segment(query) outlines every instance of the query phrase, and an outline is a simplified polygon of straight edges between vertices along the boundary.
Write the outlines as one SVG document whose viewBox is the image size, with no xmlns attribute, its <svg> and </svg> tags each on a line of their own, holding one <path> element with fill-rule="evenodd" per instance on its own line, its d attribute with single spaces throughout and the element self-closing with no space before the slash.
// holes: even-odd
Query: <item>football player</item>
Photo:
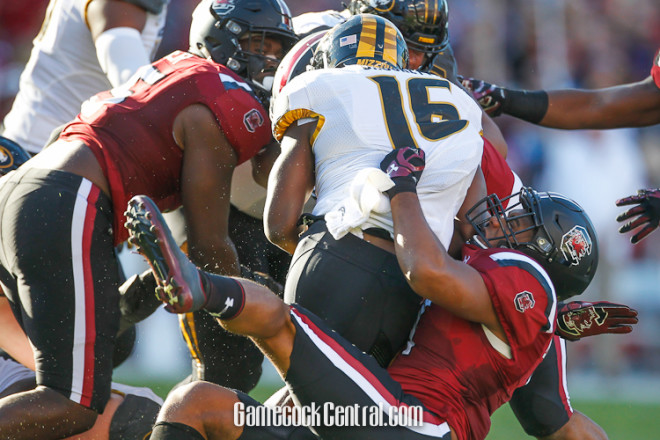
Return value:
<svg viewBox="0 0 660 440">
<path fill-rule="evenodd" d="M 543 126 L 564 129 L 600 129 L 647 126 L 660 123 L 660 49 L 654 58 L 649 76 L 643 80 L 633 83 L 592 90 L 577 89 L 528 91 L 510 89 L 471 78 L 464 79 L 463 84 L 472 90 L 484 110 L 492 116 L 497 116 L 503 113 Z M 616 201 L 617 206 L 634 206 L 617 217 L 617 221 L 625 222 L 619 229 L 620 233 L 634 232 L 630 239 L 633 244 L 638 242 L 655 230 L 660 222 L 660 189 L 643 189 L 636 194 Z"/>
<path fill-rule="evenodd" d="M 5 117 L 0 134 L 16 142 L 32 154 L 38 153 L 46 144 L 53 130 L 70 121 L 79 113 L 82 102 L 97 93 L 118 86 L 130 78 L 139 67 L 151 62 L 162 39 L 169 0 L 50 0 L 42 26 L 34 41 L 31 56 L 20 78 L 19 91 L 9 112 Z"/>
<path fill-rule="evenodd" d="M 328 322 L 331 327 L 386 366 L 401 348 L 416 317 L 420 299 L 410 288 L 398 266 L 394 252 L 391 217 L 378 189 L 382 182 L 370 176 L 384 154 L 393 148 L 412 145 L 423 147 L 428 155 L 426 178 L 419 186 L 420 197 L 432 227 L 439 239 L 448 246 L 454 230 L 454 220 L 476 175 L 482 153 L 481 110 L 463 90 L 436 76 L 402 69 L 407 66 L 407 48 L 400 31 L 388 20 L 372 14 L 359 14 L 334 29 L 347 25 L 345 45 L 338 47 L 317 47 L 313 62 L 315 69 L 297 76 L 278 94 L 271 111 L 275 137 L 282 140 L 282 151 L 270 174 L 265 212 L 265 230 L 270 240 L 293 255 L 284 293 L 285 301 L 302 305 Z M 298 222 L 313 188 L 316 202 L 311 213 L 304 216 L 307 229 L 301 236 Z M 373 46 L 359 46 L 358 41 L 367 41 L 371 34 L 377 36 Z"/>
<path fill-rule="evenodd" d="M 132 80 L 119 87 L 96 95 L 83 104 L 80 115 L 64 128 L 57 141 L 4 178 L 0 190 L 1 220 L 3 224 L 0 259 L 0 280 L 18 321 L 32 343 L 37 375 L 37 389 L 0 399 L 0 433 L 15 439 L 44 439 L 65 437 L 90 429 L 110 398 L 113 348 L 119 324 L 118 266 L 113 247 L 127 238 L 123 214 L 128 199 L 139 192 L 152 196 L 163 210 L 184 206 L 190 258 L 210 271 L 239 274 L 235 248 L 226 233 L 231 175 L 236 165 L 259 156 L 258 152 L 272 141 L 268 117 L 256 92 L 271 66 L 275 67 L 285 52 L 296 41 L 286 4 L 276 0 L 238 0 L 230 4 L 204 0 L 195 12 L 212 30 L 218 22 L 231 27 L 233 36 L 220 45 L 213 41 L 193 46 L 190 52 L 177 51 L 139 70 Z"/>
<path fill-rule="evenodd" d="M 514 412 L 527 433 L 540 439 L 599 439 L 607 437 L 601 428 L 586 417 L 571 407 L 566 383 L 562 378 L 565 374 L 565 341 L 556 336 L 548 355 L 532 378 L 529 385 L 515 392 L 511 402 Z M 562 306 L 558 322 L 558 335 L 565 339 L 574 340 L 587 336 L 605 333 L 628 333 L 637 321 L 636 312 L 624 305 L 605 302 L 590 303 L 575 301 Z M 488 117 L 484 117 L 484 149 L 481 164 L 488 193 L 495 193 L 507 204 L 510 196 L 519 192 L 523 185 L 519 178 L 506 163 L 507 146 L 497 126 Z M 307 70 L 313 51 L 325 31 L 319 31 L 302 40 L 285 58 L 278 68 L 273 93 L 276 97 L 284 85 L 301 73 Z M 433 54 L 433 66 L 444 66 L 442 71 L 431 67 L 431 71 L 440 76 L 455 78 L 456 67 L 451 51 L 445 50 Z M 409 35 L 404 34 L 407 43 L 411 45 L 412 35 L 422 35 L 421 31 L 416 33 L 408 26 Z M 405 9 L 397 2 L 397 14 L 415 12 L 412 7 Z M 559 295 L 564 299 L 570 296 L 569 291 L 560 291 Z M 358 2 L 363 10 L 368 7 L 366 3 Z M 411 64 L 411 68 L 420 68 L 422 64 Z M 401 15 L 397 21 L 404 21 Z M 321 12 L 316 17 L 323 16 Z"/>
<path fill-rule="evenodd" d="M 426 165 L 423 150 L 405 147 L 390 152 L 379 164 L 391 180 L 387 193 L 391 201 L 397 258 L 411 285 L 427 300 L 421 309 L 408 346 L 387 370 L 327 326 L 325 322 L 297 304 L 288 307 L 264 287 L 245 280 L 219 276 L 200 271 L 179 251 L 154 203 L 141 195 L 131 200 L 127 216 L 134 243 L 151 264 L 159 284 L 159 295 L 170 311 L 179 313 L 203 307 L 228 330 L 251 336 L 280 372 L 299 405 L 318 408 L 321 414 L 312 428 L 323 439 L 354 438 L 476 440 L 484 439 L 490 427 L 490 415 L 509 398 L 514 389 L 524 383 L 545 354 L 552 339 L 556 314 L 555 282 L 561 285 L 567 277 L 578 295 L 590 282 L 596 269 L 598 250 L 592 223 L 577 204 L 557 194 L 540 193 L 525 187 L 517 196 L 518 202 L 506 209 L 495 194 L 481 201 L 467 214 L 478 235 L 464 249 L 464 261 L 452 259 L 427 222 L 415 190 Z M 236 422 L 236 406 L 253 407 L 260 405 L 245 394 L 198 381 L 169 394 L 151 438 L 157 440 L 180 438 L 209 439 L 307 439 L 315 436 L 304 427 L 283 423 L 274 412 L 271 424 L 253 425 Z M 336 406 L 365 408 L 381 406 L 384 425 L 374 426 L 360 411 L 353 426 L 327 424 L 328 402 Z M 424 411 L 421 426 L 397 425 L 389 408 L 420 406 Z"/>
</svg>

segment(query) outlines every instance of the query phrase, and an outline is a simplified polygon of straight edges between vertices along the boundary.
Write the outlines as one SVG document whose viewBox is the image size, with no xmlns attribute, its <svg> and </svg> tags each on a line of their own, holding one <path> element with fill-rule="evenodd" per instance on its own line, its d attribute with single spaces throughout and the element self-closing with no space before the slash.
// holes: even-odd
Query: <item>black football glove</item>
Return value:
<svg viewBox="0 0 660 440">
<path fill-rule="evenodd" d="M 625 305 L 601 301 L 592 303 L 579 301 L 572 301 L 560 307 L 557 317 L 557 328 L 555 333 L 566 340 L 575 341 L 583 337 L 592 336 L 605 333 L 620 334 L 630 333 L 633 325 L 638 323 L 637 311 Z"/>
<path fill-rule="evenodd" d="M 247 266 L 241 265 L 241 277 L 248 279 L 265 286 L 281 298 L 283 297 L 284 287 L 278 282 L 268 274 L 264 273 L 265 272 L 254 271 L 248 268 Z"/>
<path fill-rule="evenodd" d="M 630 240 L 633 244 L 642 240 L 658 227 L 660 220 L 660 189 L 645 189 L 638 191 L 638 194 L 620 199 L 616 201 L 616 206 L 638 205 L 629 209 L 625 212 L 617 216 L 616 220 L 622 222 L 637 216 L 634 220 L 628 222 L 619 228 L 619 233 L 625 233 L 634 229 L 639 228 Z"/>
<path fill-rule="evenodd" d="M 423 150 L 417 148 L 407 147 L 402 148 L 396 148 L 386 155 L 380 164 L 380 168 L 391 178 L 395 185 L 394 187 L 386 191 L 390 199 L 402 192 L 416 192 L 416 187 L 425 166 L 425 155 Z"/>
<path fill-rule="evenodd" d="M 155 293 L 157 285 L 153 272 L 149 269 L 141 274 L 132 276 L 125 281 L 119 288 L 119 305 L 121 313 L 120 324 L 120 332 L 133 325 L 149 317 L 162 303 L 158 298 Z"/>
<path fill-rule="evenodd" d="M 499 116 L 502 112 L 502 108 L 506 99 L 506 89 L 493 84 L 488 83 L 482 80 L 471 78 L 465 78 L 461 76 L 457 76 L 459 80 L 465 88 L 469 90 L 485 112 L 490 116 L 493 117 Z"/>
</svg>

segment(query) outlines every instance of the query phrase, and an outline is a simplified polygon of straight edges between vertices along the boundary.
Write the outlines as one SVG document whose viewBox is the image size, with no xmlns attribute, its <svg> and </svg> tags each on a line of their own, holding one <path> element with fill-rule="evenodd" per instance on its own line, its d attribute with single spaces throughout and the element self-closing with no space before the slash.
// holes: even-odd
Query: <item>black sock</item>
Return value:
<svg viewBox="0 0 660 440">
<path fill-rule="evenodd" d="M 207 312 L 217 318 L 225 320 L 234 318 L 239 315 L 243 308 L 245 303 L 245 294 L 242 286 L 239 282 L 232 278 L 200 271 L 203 286 L 208 298 L 207 302 L 204 308 Z"/>
<path fill-rule="evenodd" d="M 154 425 L 150 440 L 204 440 L 204 438 L 196 429 L 184 424 L 171 422 L 159 422 Z"/>
</svg>

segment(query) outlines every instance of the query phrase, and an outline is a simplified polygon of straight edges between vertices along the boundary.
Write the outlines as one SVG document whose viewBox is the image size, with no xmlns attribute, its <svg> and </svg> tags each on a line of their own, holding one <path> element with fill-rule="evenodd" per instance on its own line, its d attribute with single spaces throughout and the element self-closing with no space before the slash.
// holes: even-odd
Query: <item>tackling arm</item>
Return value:
<svg viewBox="0 0 660 440">
<path fill-rule="evenodd" d="M 451 257 L 426 222 L 415 188 L 425 166 L 423 151 L 407 147 L 394 150 L 385 157 L 381 163 L 381 169 L 387 173 L 394 183 L 394 187 L 387 191 L 390 201 L 394 226 L 394 235 L 395 251 L 399 264 L 410 285 L 415 292 L 441 306 L 461 318 L 474 322 L 482 323 L 501 339 L 507 340 L 496 314 L 487 288 L 480 274 L 472 267 Z M 476 182 L 482 181 L 477 175 Z"/>
<path fill-rule="evenodd" d="M 231 178 L 237 162 L 237 155 L 229 143 L 210 110 L 200 103 L 186 108 L 176 117 L 174 125 L 175 137 L 178 145 L 183 147 L 184 154 L 181 181 L 182 199 L 188 237 L 189 254 L 192 261 L 199 266 L 211 272 L 229 275 L 240 275 L 240 269 L 236 250 L 228 234 L 228 221 L 230 205 L 230 194 Z"/>
<path fill-rule="evenodd" d="M 646 126 L 660 123 L 660 90 L 650 76 L 643 81 L 594 90 L 570 89 L 547 91 L 532 91 L 514 90 L 487 83 L 483 81 L 469 78 L 463 79 L 463 85 L 471 91 L 482 107 L 489 115 L 494 116 L 505 113 L 530 122 L 551 128 L 568 129 L 599 129 Z"/>
<path fill-rule="evenodd" d="M 281 147 L 282 151 L 275 163 L 269 177 L 268 190 L 264 213 L 264 228 L 266 235 L 270 241 L 292 255 L 299 239 L 298 219 L 303 212 L 303 208 L 314 187 L 314 160 L 310 143 L 310 134 L 317 124 L 309 123 L 298 126 L 295 122 L 287 131 L 282 141 Z"/>
</svg>

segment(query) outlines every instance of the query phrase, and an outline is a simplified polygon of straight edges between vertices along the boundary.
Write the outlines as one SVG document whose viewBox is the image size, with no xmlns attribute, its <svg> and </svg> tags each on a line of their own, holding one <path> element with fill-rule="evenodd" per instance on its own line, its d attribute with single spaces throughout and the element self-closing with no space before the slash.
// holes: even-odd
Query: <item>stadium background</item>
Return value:
<svg viewBox="0 0 660 440">
<path fill-rule="evenodd" d="M 599 131 L 563 131 L 540 128 L 505 116 L 497 119 L 510 145 L 509 162 L 527 184 L 563 193 L 579 201 L 589 212 L 597 228 L 601 247 L 601 261 L 596 280 L 581 299 L 602 299 L 629 304 L 639 310 L 640 323 L 630 336 L 605 335 L 569 344 L 569 384 L 573 405 L 604 427 L 611 438 L 657 439 L 660 431 L 660 249 L 660 231 L 634 247 L 616 229 L 614 200 L 644 187 L 660 187 L 660 127 Z M 573 87 L 594 88 L 642 80 L 648 75 L 653 54 L 660 46 L 660 6 L 656 0 L 448 0 L 450 11 L 450 35 L 461 74 L 512 87 L 532 89 Z M 115 372 L 116 380 L 149 385 L 162 395 L 189 372 L 189 358 L 178 331 L 176 318 L 161 310 L 139 325 L 137 348 L 129 360 Z M 48 0 L 24 2 L 0 1 L 0 119 L 7 113 L 17 89 L 19 76 L 31 50 L 31 42 L 42 22 Z M 196 0 L 171 0 L 166 32 L 159 54 L 187 48 L 187 30 Z M 497 412 L 489 438 L 527 439 L 506 406 Z M 343 8 L 339 0 L 288 0 L 292 13 Z M 281 383 L 269 364 L 254 396 L 262 398 Z"/>
</svg>

